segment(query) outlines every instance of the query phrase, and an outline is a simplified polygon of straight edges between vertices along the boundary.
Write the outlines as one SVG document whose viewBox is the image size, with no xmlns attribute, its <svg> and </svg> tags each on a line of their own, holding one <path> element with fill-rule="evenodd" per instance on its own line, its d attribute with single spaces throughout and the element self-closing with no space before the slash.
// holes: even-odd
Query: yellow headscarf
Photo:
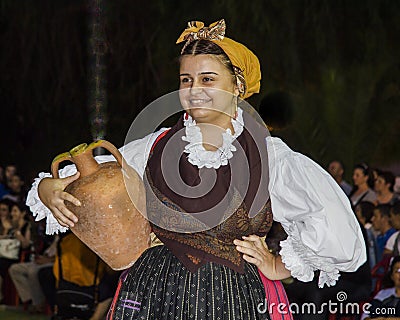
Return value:
<svg viewBox="0 0 400 320">
<path fill-rule="evenodd" d="M 226 27 L 224 19 L 213 23 L 208 27 L 204 27 L 204 22 L 196 21 L 189 22 L 187 27 L 178 39 L 176 43 L 180 43 L 186 41 L 184 48 L 192 41 L 199 39 L 204 39 L 212 41 L 220 47 L 227 55 L 231 61 L 234 67 L 236 76 L 239 80 L 244 80 L 244 91 L 241 95 L 244 99 L 249 97 L 254 93 L 258 93 L 260 89 L 261 71 L 259 61 L 253 52 L 249 50 L 246 46 L 224 36 Z"/>
</svg>

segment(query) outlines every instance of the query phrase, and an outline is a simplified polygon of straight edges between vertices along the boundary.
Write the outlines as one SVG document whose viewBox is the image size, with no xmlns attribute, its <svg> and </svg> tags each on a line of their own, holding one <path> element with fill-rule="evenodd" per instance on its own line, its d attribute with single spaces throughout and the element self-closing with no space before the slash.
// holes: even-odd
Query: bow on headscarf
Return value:
<svg viewBox="0 0 400 320">
<path fill-rule="evenodd" d="M 227 55 L 231 61 L 234 67 L 236 76 L 240 81 L 244 81 L 244 92 L 241 93 L 242 98 L 248 98 L 254 93 L 258 93 L 260 89 L 261 72 L 258 58 L 246 46 L 224 36 L 226 27 L 224 19 L 213 23 L 208 27 L 204 27 L 204 22 L 196 21 L 189 22 L 187 27 L 178 39 L 176 43 L 186 42 L 182 50 L 192 41 L 200 39 L 210 40 L 219 46 Z"/>
</svg>

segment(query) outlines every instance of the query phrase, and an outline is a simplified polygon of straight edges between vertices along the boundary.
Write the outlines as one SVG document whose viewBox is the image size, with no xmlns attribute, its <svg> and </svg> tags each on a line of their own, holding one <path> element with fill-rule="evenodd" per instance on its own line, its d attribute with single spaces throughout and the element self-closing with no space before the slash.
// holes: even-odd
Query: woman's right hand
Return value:
<svg viewBox="0 0 400 320">
<path fill-rule="evenodd" d="M 57 178 L 45 178 L 39 183 L 38 188 L 38 193 L 39 197 L 45 206 L 50 209 L 56 219 L 62 226 L 67 227 L 73 227 L 78 220 L 76 216 L 66 207 L 64 201 L 68 201 L 72 203 L 77 206 L 81 205 L 80 201 L 70 194 L 64 191 L 67 186 L 74 181 L 79 178 L 80 173 L 78 172 L 74 175 L 69 177 L 56 179 Z"/>
</svg>

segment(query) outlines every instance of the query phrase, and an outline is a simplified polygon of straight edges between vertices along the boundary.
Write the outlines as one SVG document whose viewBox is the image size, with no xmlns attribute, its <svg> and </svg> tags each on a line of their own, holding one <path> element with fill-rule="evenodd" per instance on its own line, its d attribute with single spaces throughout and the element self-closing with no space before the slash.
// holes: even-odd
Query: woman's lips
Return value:
<svg viewBox="0 0 400 320">
<path fill-rule="evenodd" d="M 205 104 L 211 101 L 211 99 L 190 99 L 189 101 L 191 106 L 200 106 Z"/>
</svg>

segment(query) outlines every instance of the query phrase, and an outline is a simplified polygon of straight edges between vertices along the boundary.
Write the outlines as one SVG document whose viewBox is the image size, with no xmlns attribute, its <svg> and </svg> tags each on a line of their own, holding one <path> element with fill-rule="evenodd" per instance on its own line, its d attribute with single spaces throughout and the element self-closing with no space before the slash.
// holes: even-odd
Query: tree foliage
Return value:
<svg viewBox="0 0 400 320">
<path fill-rule="evenodd" d="M 180 48 L 174 42 L 190 20 L 201 20 L 208 24 L 222 18 L 227 21 L 227 35 L 245 44 L 259 56 L 263 75 L 261 95 L 250 100 L 256 108 L 263 95 L 278 89 L 291 93 L 295 103 L 295 120 L 289 128 L 277 133 L 285 138 L 290 146 L 309 155 L 323 165 L 333 158 L 342 159 L 349 168 L 358 161 L 366 161 L 378 166 L 391 164 L 400 158 L 400 148 L 396 147 L 400 136 L 400 59 L 400 2 L 395 0 L 288 0 L 216 1 L 168 0 L 136 1 L 130 0 L 104 1 L 105 28 L 107 47 L 107 127 L 106 138 L 117 145 L 121 145 L 131 122 L 144 106 L 157 97 L 177 88 L 177 58 Z M 29 173 L 47 169 L 51 158 L 77 144 L 91 139 L 88 104 L 88 9 L 86 0 L 37 1 L 3 0 L 0 5 L 0 34 L 2 46 L 0 53 L 0 99 L 3 123 L 1 127 L 2 163 L 23 161 Z"/>
</svg>

